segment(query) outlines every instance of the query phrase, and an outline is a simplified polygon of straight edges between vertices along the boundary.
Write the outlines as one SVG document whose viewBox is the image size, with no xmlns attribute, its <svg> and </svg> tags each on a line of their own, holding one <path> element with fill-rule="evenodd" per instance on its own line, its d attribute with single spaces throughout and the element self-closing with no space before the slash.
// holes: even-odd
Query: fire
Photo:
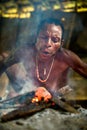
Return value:
<svg viewBox="0 0 87 130">
<path fill-rule="evenodd" d="M 39 102 L 39 101 L 38 97 L 34 97 L 32 100 L 32 103 Z"/>
<path fill-rule="evenodd" d="M 44 87 L 41 87 L 37 88 L 37 89 L 35 93 L 35 97 L 32 99 L 32 103 L 39 102 L 43 100 L 46 102 L 50 101 L 48 100 L 52 98 L 52 96 Z"/>
<path fill-rule="evenodd" d="M 45 101 L 51 99 L 52 97 L 52 96 L 48 91 L 47 89 L 43 87 L 39 87 L 39 89 L 38 87 L 35 93 L 35 96 L 39 98 L 39 100 L 42 100 L 43 97 Z"/>
</svg>

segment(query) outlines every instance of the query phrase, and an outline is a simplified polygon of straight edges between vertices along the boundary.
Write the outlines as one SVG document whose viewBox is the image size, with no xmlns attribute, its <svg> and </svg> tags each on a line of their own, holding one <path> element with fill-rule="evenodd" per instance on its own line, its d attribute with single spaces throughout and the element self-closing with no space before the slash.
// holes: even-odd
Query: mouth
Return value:
<svg viewBox="0 0 87 130">
<path fill-rule="evenodd" d="M 45 51 L 43 52 L 42 53 L 47 55 L 51 53 Z"/>
<path fill-rule="evenodd" d="M 49 58 L 52 54 L 49 49 L 45 48 L 44 48 L 40 50 L 40 53 L 41 57 L 45 58 Z"/>
<path fill-rule="evenodd" d="M 51 53 L 47 51 L 41 51 L 41 54 L 48 56 L 52 54 Z"/>
<path fill-rule="evenodd" d="M 50 57 L 52 55 L 47 51 L 41 50 L 39 53 L 41 58 L 44 59 L 46 59 Z"/>
</svg>

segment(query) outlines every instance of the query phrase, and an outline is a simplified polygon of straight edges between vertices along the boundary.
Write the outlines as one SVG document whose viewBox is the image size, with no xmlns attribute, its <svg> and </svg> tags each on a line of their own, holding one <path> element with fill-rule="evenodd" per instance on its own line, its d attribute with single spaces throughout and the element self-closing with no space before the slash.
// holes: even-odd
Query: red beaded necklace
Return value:
<svg viewBox="0 0 87 130">
<path fill-rule="evenodd" d="M 38 80 L 43 83 L 47 81 L 50 75 L 54 62 L 54 56 L 49 70 L 49 71 L 47 76 L 45 80 L 44 78 L 44 80 L 40 78 L 39 69 L 38 64 L 38 60 L 36 55 L 36 75 Z M 44 68 L 44 75 L 46 75 L 46 68 Z"/>
</svg>

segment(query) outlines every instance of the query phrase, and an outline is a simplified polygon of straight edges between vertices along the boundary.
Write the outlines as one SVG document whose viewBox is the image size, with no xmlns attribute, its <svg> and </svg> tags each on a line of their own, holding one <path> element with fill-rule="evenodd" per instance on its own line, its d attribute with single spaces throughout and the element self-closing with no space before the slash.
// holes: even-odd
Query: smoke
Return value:
<svg viewBox="0 0 87 130">
<path fill-rule="evenodd" d="M 9 79 L 9 84 L 8 86 L 11 86 L 11 87 L 9 87 L 8 87 L 9 89 L 9 93 L 11 92 L 11 88 L 12 87 L 15 92 L 18 92 L 16 93 L 21 94 L 32 91 L 36 89 L 36 86 L 34 80 L 35 70 L 32 68 L 35 68 L 35 62 L 33 57 L 34 53 L 33 55 L 34 52 L 31 50 L 27 48 L 23 49 L 25 48 L 22 48 L 22 54 L 17 57 L 20 57 L 20 61 L 21 59 L 20 63 L 17 63 L 10 66 L 6 71 L 6 73 Z"/>
</svg>

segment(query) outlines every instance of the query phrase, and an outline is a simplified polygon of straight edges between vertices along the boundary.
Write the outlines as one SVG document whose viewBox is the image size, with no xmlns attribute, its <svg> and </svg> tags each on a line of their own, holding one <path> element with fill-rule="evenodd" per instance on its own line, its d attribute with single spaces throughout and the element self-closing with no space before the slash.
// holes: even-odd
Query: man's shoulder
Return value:
<svg viewBox="0 0 87 130">
<path fill-rule="evenodd" d="M 65 61 L 63 62 L 69 61 L 71 61 L 76 57 L 78 56 L 73 52 L 72 51 L 65 48 L 62 48 L 57 54 L 58 59 Z"/>
<path fill-rule="evenodd" d="M 61 56 L 62 58 L 60 59 L 64 59 L 62 60 L 70 66 L 74 66 L 77 61 L 81 61 L 78 55 L 72 51 L 64 48 L 61 50 Z"/>
<path fill-rule="evenodd" d="M 60 54 L 63 58 L 64 57 L 70 54 L 71 52 L 71 51 L 65 48 L 61 48 L 61 50 L 58 50 L 57 55 L 60 56 Z"/>
<path fill-rule="evenodd" d="M 75 53 L 68 49 L 64 48 L 61 49 L 61 54 L 64 56 L 68 56 L 72 57 L 73 55 L 77 55 Z"/>
</svg>

